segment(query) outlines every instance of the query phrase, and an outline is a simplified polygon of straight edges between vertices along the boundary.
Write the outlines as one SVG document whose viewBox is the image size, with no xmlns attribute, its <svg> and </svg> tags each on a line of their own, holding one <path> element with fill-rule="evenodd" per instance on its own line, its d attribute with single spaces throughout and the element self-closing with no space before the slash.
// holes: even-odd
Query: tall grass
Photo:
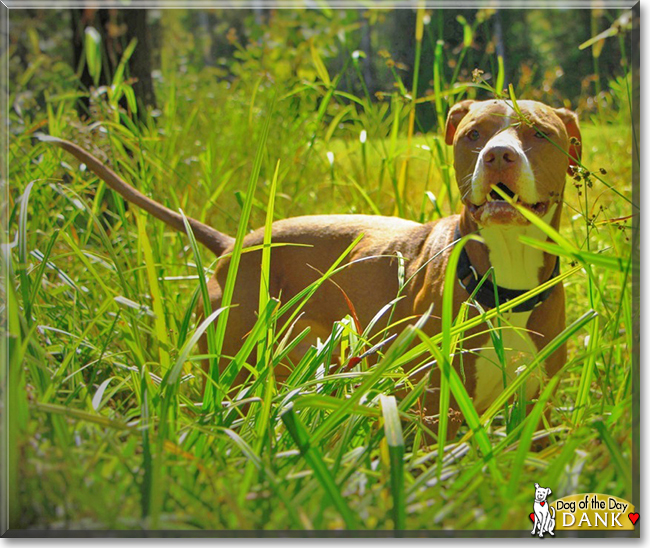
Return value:
<svg viewBox="0 0 650 548">
<path fill-rule="evenodd" d="M 579 180 L 568 179 L 560 233 L 542 227 L 552 242 L 527 242 L 562 256 L 562 274 L 548 284 L 564 283 L 567 293 L 567 328 L 529 363 L 484 414 L 478 416 L 458 374 L 449 364 L 457 352 L 472 345 L 464 333 L 482 322 L 498 327 L 502 313 L 519 301 L 468 320 L 466 305 L 455 317 L 447 290 L 441 333 L 429 338 L 422 330 L 426 315 L 392 339 L 392 322 L 376 339 L 369 339 L 370 326 L 359 325 L 352 309 L 319 344 L 306 352 L 285 384 L 276 385 L 273 370 L 306 335 L 295 327 L 299 311 L 318 287 L 344 266 L 354 243 L 320 279 L 289 303 L 268 295 L 272 220 L 305 213 L 394 213 L 425 222 L 459 210 L 450 154 L 439 134 L 415 134 L 417 89 L 405 100 L 397 90 L 388 101 L 376 102 L 338 90 L 341 74 L 329 75 L 316 44 L 310 49 L 319 80 L 308 86 L 272 86 L 254 76 L 229 88 L 199 74 L 175 79 L 173 59 L 163 59 L 162 112 L 137 126 L 116 109 L 117 101 L 96 98 L 97 113 L 90 128 L 77 124 L 72 97 L 49 98 L 46 110 L 11 114 L 14 131 L 10 148 L 9 245 L 5 246 L 10 444 L 11 527 L 215 529 L 526 529 L 533 482 L 553 486 L 554 497 L 593 490 L 631 499 L 632 364 L 631 263 L 631 132 L 626 107 L 613 123 L 583 124 L 584 166 Z M 266 226 L 258 321 L 236 357 L 220 355 L 230 303 L 211 311 L 205 281 L 215 261 L 186 233 L 174 233 L 130 207 L 62 153 L 32 139 L 33 130 L 45 124 L 50 132 L 103 152 L 118 171 L 159 200 L 237 236 L 227 283 L 233 288 L 244 235 L 253 227 Z M 417 403 L 427 384 L 404 370 L 410 363 L 442 369 L 441 403 L 455 397 L 465 422 L 456 440 L 427 442 L 432 432 Z M 570 354 L 564 369 L 545 385 L 527 417 L 513 411 L 527 379 L 564 342 Z M 442 47 L 432 70 L 437 111 L 441 121 L 447 102 L 477 88 L 441 80 Z M 530 452 L 536 439 L 550 432 L 552 441 L 541 451 Z M 196 341 L 204 332 L 208 337 L 208 356 L 197 355 Z M 251 371 L 248 386 L 232 386 L 241 369 Z M 191 315 L 201 295 L 206 305 L 202 319 Z M 550 423 L 538 432 L 540 416 L 550 406 Z M 199 367 L 202 357 L 212 361 L 207 378 Z M 439 412 L 439 430 L 444 433 L 448 417 Z M 390 318 L 395 300 L 378 313 Z M 343 364 L 331 363 L 334 353 L 343 356 Z M 111 194 L 112 208 L 100 198 Z M 289 321 L 279 321 L 293 307 Z"/>
</svg>

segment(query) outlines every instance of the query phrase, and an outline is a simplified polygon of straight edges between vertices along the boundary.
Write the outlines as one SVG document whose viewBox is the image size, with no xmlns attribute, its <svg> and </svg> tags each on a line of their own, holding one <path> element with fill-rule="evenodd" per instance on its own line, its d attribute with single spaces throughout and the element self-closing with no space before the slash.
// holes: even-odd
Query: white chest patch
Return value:
<svg viewBox="0 0 650 548">
<path fill-rule="evenodd" d="M 474 398 L 474 404 L 478 413 L 484 412 L 502 391 L 516 379 L 516 370 L 523 365 L 529 364 L 537 352 L 536 348 L 526 329 L 526 324 L 532 311 L 520 313 L 505 313 L 502 317 L 499 333 L 504 351 L 503 358 L 495 351 L 491 337 L 486 343 L 486 347 L 478 351 L 478 356 L 475 363 L 476 371 L 476 382 Z M 526 399 L 530 401 L 535 395 L 540 385 L 539 376 L 534 373 L 526 382 Z"/>
<path fill-rule="evenodd" d="M 533 225 L 508 227 L 500 226 L 481 227 L 480 234 L 489 250 L 490 262 L 494 269 L 498 285 L 510 289 L 531 289 L 539 285 L 539 272 L 543 265 L 543 252 L 520 242 L 519 237 L 524 236 L 544 241 L 546 238 L 543 232 Z M 554 214 L 557 204 L 553 204 L 542 220 L 549 224 Z"/>
<path fill-rule="evenodd" d="M 486 343 L 486 348 L 480 350 L 476 363 L 476 384 L 474 402 L 476 409 L 480 413 L 486 410 L 496 398 L 516 377 L 516 371 L 519 367 L 529 364 L 538 351 L 527 330 L 527 323 L 532 311 L 515 313 L 509 312 L 502 314 L 500 336 L 504 351 L 502 358 L 494 349 L 491 337 Z M 481 234 L 488 248 L 490 261 L 496 275 L 497 284 L 508 289 L 526 290 L 534 288 L 540 283 L 539 274 L 544 258 L 541 251 L 520 242 L 518 237 L 523 236 L 544 240 L 544 233 L 530 224 L 524 227 L 485 227 L 481 229 Z M 535 373 L 526 381 L 526 397 L 529 401 L 535 396 L 540 384 L 541 368 Z M 543 220 L 549 223 L 553 216 L 557 205 L 552 205 Z M 495 328 L 499 323 L 495 320 L 493 324 Z"/>
</svg>

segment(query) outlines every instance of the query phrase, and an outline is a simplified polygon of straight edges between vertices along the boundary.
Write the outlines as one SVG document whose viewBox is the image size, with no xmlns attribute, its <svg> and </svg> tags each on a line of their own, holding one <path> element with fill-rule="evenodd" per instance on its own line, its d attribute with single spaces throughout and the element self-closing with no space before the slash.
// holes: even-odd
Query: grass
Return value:
<svg viewBox="0 0 650 548">
<path fill-rule="evenodd" d="M 441 334 L 430 339 L 420 331 L 426 317 L 377 350 L 376 366 L 359 357 L 380 340 L 367 340 L 368 326 L 358 326 L 352 313 L 333 326 L 331 335 L 305 354 L 284 386 L 274 383 L 273 369 L 305 334 L 276 320 L 291 303 L 278 302 L 262 290 L 258 323 L 221 376 L 215 366 L 228 316 L 227 304 L 198 320 L 192 314 L 216 260 L 185 234 L 175 232 L 131 207 L 59 151 L 31 138 L 42 127 L 107 156 L 119 172 L 159 200 L 241 239 L 249 229 L 266 225 L 265 251 L 269 250 L 269 223 L 273 219 L 312 213 L 394 213 L 425 223 L 459 210 L 449 151 L 439 133 L 415 134 L 409 103 L 394 95 L 391 109 L 360 96 L 351 110 L 321 63 L 322 83 L 307 89 L 281 89 L 274 104 L 269 87 L 228 89 L 189 74 L 187 85 L 161 86 L 163 113 L 139 126 L 100 100 L 93 132 L 77 123 L 71 97 L 49 97 L 45 109 L 12 113 L 9 233 L 15 243 L 6 254 L 8 316 L 11 527 L 84 529 L 526 529 L 533 482 L 553 486 L 554 497 L 594 491 L 632 499 L 632 396 L 631 219 L 631 132 L 625 109 L 608 123 L 583 123 L 583 163 L 593 175 L 567 181 L 561 238 L 549 243 L 563 256 L 561 277 L 567 292 L 567 328 L 552 345 L 568 342 L 568 365 L 544 387 L 528 418 L 519 416 L 508 403 L 545 357 L 538 355 L 485 414 L 478 416 L 450 359 L 464 342 L 466 309 L 453 318 L 448 301 Z M 441 364 L 444 393 L 458 400 L 466 423 L 455 442 L 427 444 L 417 399 L 426 385 L 410 380 L 401 367 L 413 360 Z M 551 405 L 551 443 L 540 452 L 531 452 L 540 416 Z M 207 332 L 213 366 L 206 381 L 194 343 Z M 334 349 L 358 363 L 350 371 L 328 369 Z M 252 383 L 228 393 L 228 387 L 242 367 L 251 371 Z M 268 263 L 259 276 L 262 289 L 268 287 Z M 295 300 L 302 303 L 317 289 L 315 284 Z M 343 266 L 334 264 L 318 283 Z M 484 316 L 498 324 L 495 310 Z"/>
</svg>

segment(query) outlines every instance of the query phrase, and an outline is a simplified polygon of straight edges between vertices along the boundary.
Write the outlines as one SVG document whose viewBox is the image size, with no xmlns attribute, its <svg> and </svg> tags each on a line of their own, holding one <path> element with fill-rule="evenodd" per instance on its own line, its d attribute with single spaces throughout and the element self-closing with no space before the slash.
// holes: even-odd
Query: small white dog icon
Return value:
<svg viewBox="0 0 650 548">
<path fill-rule="evenodd" d="M 554 536 L 555 522 L 556 513 L 554 508 L 550 508 L 546 499 L 552 492 L 550 488 L 540 487 L 538 483 L 535 483 L 534 519 L 534 524 L 531 534 L 535 535 L 537 529 L 540 538 L 543 538 L 544 532 L 547 532 Z"/>
</svg>

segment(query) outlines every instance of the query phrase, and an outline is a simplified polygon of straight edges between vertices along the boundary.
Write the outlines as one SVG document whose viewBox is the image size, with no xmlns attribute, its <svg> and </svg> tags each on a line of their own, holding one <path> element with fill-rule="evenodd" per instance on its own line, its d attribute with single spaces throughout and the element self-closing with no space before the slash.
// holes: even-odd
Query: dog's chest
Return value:
<svg viewBox="0 0 650 548">
<path fill-rule="evenodd" d="M 503 355 L 496 351 L 493 344 L 492 337 L 488 339 L 480 349 L 475 349 L 475 377 L 474 404 L 479 414 L 487 409 L 501 392 L 516 379 L 517 369 L 531 362 L 536 352 L 536 348 L 526 329 L 526 325 L 531 312 L 502 314 L 501 329 L 495 331 L 495 335 L 500 338 L 503 349 Z M 539 386 L 539 380 L 532 375 L 526 382 L 526 399 L 530 400 L 534 397 Z"/>
</svg>

